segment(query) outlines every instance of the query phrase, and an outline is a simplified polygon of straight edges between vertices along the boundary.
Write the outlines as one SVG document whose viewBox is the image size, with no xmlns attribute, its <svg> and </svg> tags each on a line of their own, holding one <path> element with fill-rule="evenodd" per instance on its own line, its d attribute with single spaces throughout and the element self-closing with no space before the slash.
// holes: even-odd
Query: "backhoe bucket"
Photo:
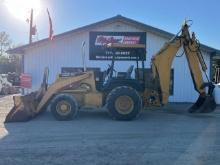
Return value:
<svg viewBox="0 0 220 165">
<path fill-rule="evenodd" d="M 214 98 L 211 94 L 211 96 L 208 95 L 204 97 L 200 96 L 199 97 L 195 104 L 193 104 L 193 106 L 189 108 L 188 112 L 189 111 L 191 113 L 196 113 L 194 112 L 203 113 L 209 113 L 214 111 L 216 107 L 216 103 Z"/>
<path fill-rule="evenodd" d="M 202 87 L 201 88 L 209 87 L 208 88 L 208 95 L 207 93 L 204 97 L 204 95 L 200 95 L 197 101 L 196 102 L 188 111 L 191 113 L 199 112 L 200 113 L 209 113 L 214 111 L 217 105 L 216 104 L 215 100 L 213 96 L 213 92 L 215 87 L 212 82 L 207 82 L 209 83 L 204 83 Z"/>
<path fill-rule="evenodd" d="M 6 117 L 5 122 L 5 123 L 12 122 L 21 122 L 28 121 L 34 117 L 36 116 L 36 115 L 35 111 L 38 104 L 38 101 L 35 99 L 36 97 L 37 92 L 36 92 L 23 96 L 14 96 L 13 98 L 14 102 L 14 106 Z"/>
</svg>

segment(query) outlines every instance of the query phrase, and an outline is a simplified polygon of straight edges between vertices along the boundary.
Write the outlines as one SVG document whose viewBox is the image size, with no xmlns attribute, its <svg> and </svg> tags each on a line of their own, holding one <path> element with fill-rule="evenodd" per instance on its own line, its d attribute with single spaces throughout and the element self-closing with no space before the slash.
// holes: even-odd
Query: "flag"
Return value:
<svg viewBox="0 0 220 165">
<path fill-rule="evenodd" d="M 53 40 L 53 29 L 52 20 L 50 16 L 49 10 L 47 9 L 48 16 L 49 20 L 49 39 L 52 40 Z"/>
</svg>

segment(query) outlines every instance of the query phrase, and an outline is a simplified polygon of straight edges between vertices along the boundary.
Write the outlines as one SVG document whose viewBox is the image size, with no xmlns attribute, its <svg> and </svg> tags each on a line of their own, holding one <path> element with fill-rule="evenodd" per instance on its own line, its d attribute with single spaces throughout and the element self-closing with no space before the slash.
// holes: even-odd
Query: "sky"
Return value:
<svg viewBox="0 0 220 165">
<path fill-rule="evenodd" d="M 38 35 L 34 38 L 40 40 L 48 37 L 49 30 L 48 16 L 47 18 L 46 8 L 48 8 L 53 22 L 53 27 L 55 35 L 80 27 L 106 19 L 113 17 L 119 14 L 121 15 L 166 31 L 176 34 L 180 29 L 181 25 L 185 19 L 193 20 L 193 24 L 190 30 L 196 32 L 197 36 L 201 43 L 202 43 L 220 50 L 220 0 L 181 0 L 183 1 L 175 0 L 40 0 L 41 4 L 41 12 L 33 19 L 37 27 Z M 24 21 L 28 18 L 20 19 L 16 18 L 8 9 L 5 4 L 5 0 L 0 0 L 0 32 L 4 31 L 9 34 L 11 39 L 15 45 L 28 44 L 29 24 Z M 20 2 L 21 0 L 16 0 Z"/>
</svg>

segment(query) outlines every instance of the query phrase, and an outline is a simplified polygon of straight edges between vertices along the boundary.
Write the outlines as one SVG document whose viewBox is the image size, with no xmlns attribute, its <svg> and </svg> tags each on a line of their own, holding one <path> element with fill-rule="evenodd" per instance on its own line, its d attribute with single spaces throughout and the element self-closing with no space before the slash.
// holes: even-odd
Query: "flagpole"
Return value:
<svg viewBox="0 0 220 165">
<path fill-rule="evenodd" d="M 50 16 L 50 14 L 48 9 L 47 7 L 47 12 L 49 20 L 49 39 L 50 41 L 53 40 L 53 33 L 52 20 Z"/>
<path fill-rule="evenodd" d="M 33 19 L 33 9 L 32 7 L 30 16 L 30 20 L 29 24 L 30 22 L 29 33 L 29 44 L 33 43 L 32 42 L 32 33 Z M 24 53 L 22 56 L 22 73 L 24 73 Z M 25 92 L 23 87 L 21 92 L 24 96 L 24 92 Z"/>
<path fill-rule="evenodd" d="M 32 42 L 32 30 L 33 26 L 32 28 L 33 24 L 33 9 L 31 9 L 30 21 L 30 25 L 29 38 L 29 44 L 33 43 Z"/>
</svg>

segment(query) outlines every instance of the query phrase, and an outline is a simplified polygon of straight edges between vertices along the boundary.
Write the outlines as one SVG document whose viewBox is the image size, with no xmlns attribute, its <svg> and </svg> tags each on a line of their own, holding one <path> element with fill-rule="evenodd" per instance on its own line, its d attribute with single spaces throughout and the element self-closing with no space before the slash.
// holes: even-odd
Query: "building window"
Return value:
<svg viewBox="0 0 220 165">
<path fill-rule="evenodd" d="M 174 93 L 174 69 L 171 69 L 170 82 L 170 95 L 173 95 Z"/>
</svg>

